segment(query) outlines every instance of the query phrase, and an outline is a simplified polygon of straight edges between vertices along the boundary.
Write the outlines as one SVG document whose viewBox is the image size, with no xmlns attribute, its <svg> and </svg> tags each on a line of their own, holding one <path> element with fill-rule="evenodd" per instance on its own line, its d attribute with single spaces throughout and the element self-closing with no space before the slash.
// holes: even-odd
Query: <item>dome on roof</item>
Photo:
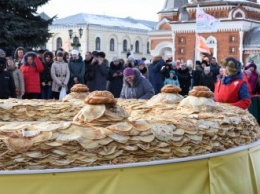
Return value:
<svg viewBox="0 0 260 194">
<path fill-rule="evenodd" d="M 162 10 L 163 11 L 171 11 L 177 9 L 178 9 L 183 6 L 183 5 L 188 3 L 188 0 L 165 0 L 164 6 Z"/>
<path fill-rule="evenodd" d="M 247 48 L 260 48 L 260 38 L 259 40 L 260 32 L 260 27 L 256 27 L 252 29 L 247 32 L 244 39 L 244 47 Z"/>
</svg>

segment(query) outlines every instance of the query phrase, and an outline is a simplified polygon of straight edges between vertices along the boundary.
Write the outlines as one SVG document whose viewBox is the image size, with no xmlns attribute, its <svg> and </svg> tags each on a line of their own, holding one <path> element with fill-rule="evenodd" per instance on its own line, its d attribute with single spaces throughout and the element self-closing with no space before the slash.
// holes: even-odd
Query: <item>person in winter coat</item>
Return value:
<svg viewBox="0 0 260 194">
<path fill-rule="evenodd" d="M 70 88 L 76 83 L 79 83 L 84 84 L 85 69 L 85 65 L 80 56 L 79 58 L 79 52 L 76 50 L 72 50 L 71 55 L 72 53 L 72 56 L 70 60 L 68 66 L 69 64 L 70 75 L 70 79 L 68 87 L 70 92 Z"/>
<path fill-rule="evenodd" d="M 182 95 L 184 95 L 182 96 L 188 95 L 190 86 L 191 86 L 191 76 L 189 70 L 190 72 L 189 68 L 187 68 L 186 64 L 181 64 L 179 69 L 178 70 L 178 76 L 180 84 L 180 88 L 183 90 L 179 93 Z"/>
<path fill-rule="evenodd" d="M 214 81 L 216 84 L 217 78 L 217 77 L 219 74 L 220 67 L 217 62 L 215 57 L 212 57 L 211 59 L 210 68 L 210 72 L 212 72 Z"/>
<path fill-rule="evenodd" d="M 16 98 L 15 84 L 12 76 L 10 72 L 6 71 L 5 72 L 6 64 L 6 59 L 1 57 L 0 58 L 0 99 L 7 99 L 11 97 L 14 98 Z"/>
<path fill-rule="evenodd" d="M 201 65 L 201 62 L 200 61 L 196 61 L 195 71 L 194 69 L 192 77 L 193 81 L 193 86 L 198 86 L 200 84 L 201 74 L 202 76 L 203 69 Z"/>
<path fill-rule="evenodd" d="M 243 76 L 241 72 L 241 66 L 239 62 L 234 58 L 233 57 L 229 57 L 224 61 L 221 62 L 222 67 L 225 68 L 225 74 L 222 79 L 217 82 L 215 86 L 214 95 L 215 100 L 218 102 L 231 104 L 232 106 L 236 106 L 242 108 L 242 109 L 246 109 L 250 106 L 251 102 L 250 94 L 249 94 L 247 86 L 244 80 L 243 81 Z"/>
<path fill-rule="evenodd" d="M 120 96 L 120 98 L 129 99 L 133 99 L 131 98 L 138 99 L 150 99 L 155 93 L 153 88 L 151 84 L 147 79 L 143 77 L 138 69 L 134 68 L 129 68 L 129 67 L 125 69 L 123 73 L 124 77 L 124 83 Z"/>
<path fill-rule="evenodd" d="M 85 65 L 85 73 L 84 78 L 85 84 L 87 84 L 88 78 L 89 74 L 88 76 L 88 71 L 91 67 L 90 66 L 93 59 L 92 53 L 89 51 L 88 50 L 85 54 L 85 60 L 83 61 Z"/>
<path fill-rule="evenodd" d="M 153 87 L 155 91 L 155 95 L 156 94 L 160 93 L 162 86 L 163 88 L 163 84 L 164 80 L 163 77 L 161 73 L 161 70 L 165 63 L 161 56 L 155 56 L 152 63 L 149 67 L 149 80 Z"/>
<path fill-rule="evenodd" d="M 213 76 L 213 74 L 210 70 L 210 67 L 205 67 L 203 72 L 201 74 L 201 78 L 199 84 L 199 85 L 208 87 L 212 92 L 214 92 L 215 80 Z"/>
<path fill-rule="evenodd" d="M 124 68 L 128 67 L 133 68 L 133 67 L 137 67 L 137 63 L 138 64 L 133 55 L 129 55 L 127 58 L 127 60 L 125 64 Z"/>
<path fill-rule="evenodd" d="M 260 78 L 257 72 L 257 66 L 253 63 L 249 63 L 245 68 L 245 70 L 250 70 L 251 72 L 251 74 L 248 80 L 249 83 L 251 87 L 252 93 L 253 94 L 255 94 L 260 93 L 260 91 L 257 91 L 257 80 L 260 79 Z"/>
<path fill-rule="evenodd" d="M 85 67 L 85 82 L 87 86 L 88 86 L 90 91 L 93 91 L 94 89 L 94 81 L 93 81 L 95 77 L 95 69 L 97 62 L 97 56 L 98 52 L 97 51 L 93 51 L 93 52 L 88 54 L 88 51 L 85 55 L 85 61 L 84 59 Z"/>
<path fill-rule="evenodd" d="M 40 74 L 43 70 L 43 66 L 42 63 L 37 56 L 37 54 L 33 52 L 27 52 L 24 56 L 24 58 L 22 62 L 22 67 L 21 65 L 20 69 L 23 75 L 25 84 L 25 94 L 23 95 L 23 99 L 39 99 L 40 93 L 41 93 L 40 78 Z"/>
<path fill-rule="evenodd" d="M 93 59 L 90 67 L 88 70 L 88 80 L 87 85 L 89 88 L 90 92 L 98 90 L 99 91 L 106 90 L 106 86 L 108 71 L 108 60 L 104 58 L 106 56 L 104 52 L 98 52 L 97 54 Z"/>
<path fill-rule="evenodd" d="M 22 47 L 18 47 L 15 52 L 14 54 L 14 58 L 15 64 L 20 70 L 21 64 L 22 66 L 22 61 L 24 57 L 24 55 L 26 52 L 24 48 Z"/>
<path fill-rule="evenodd" d="M 53 53 L 49 51 L 45 51 L 42 58 L 42 62 L 44 67 L 44 70 L 40 73 L 41 89 L 41 99 L 52 99 L 52 83 L 51 72 L 51 68 L 53 61 Z"/>
<path fill-rule="evenodd" d="M 246 70 L 244 70 L 243 73 L 243 79 L 246 83 L 248 88 L 249 94 L 252 95 L 252 91 L 251 86 L 249 82 L 249 79 L 252 74 L 252 72 L 248 69 Z"/>
<path fill-rule="evenodd" d="M 161 73 L 163 77 L 164 80 L 170 77 L 170 72 L 172 69 L 173 64 L 175 64 L 175 62 L 172 62 L 170 61 L 168 62 L 164 65 L 163 66 L 161 69 Z"/>
<path fill-rule="evenodd" d="M 165 79 L 164 84 L 165 85 L 169 84 L 174 85 L 180 87 L 180 84 L 177 76 L 175 71 L 173 70 L 172 70 L 169 72 L 170 76 L 170 77 Z"/>
<path fill-rule="evenodd" d="M 145 62 L 142 61 L 138 64 L 138 68 L 142 75 L 143 76 L 147 79 L 149 78 L 148 69 L 146 65 L 145 66 Z"/>
<path fill-rule="evenodd" d="M 109 91 L 113 94 L 115 98 L 119 98 L 122 89 L 123 83 L 123 66 L 121 62 L 119 57 L 113 57 L 113 59 L 110 65 L 110 66 L 107 79 L 108 79 L 108 91 Z"/>
<path fill-rule="evenodd" d="M 70 77 L 70 73 L 69 69 L 68 64 L 64 62 L 63 57 L 63 52 L 59 51 L 60 52 L 57 52 L 56 58 L 57 60 L 52 64 L 51 71 L 52 85 L 52 94 L 54 99 L 59 99 L 60 91 L 62 87 L 66 87 L 66 91 L 68 91 L 68 84 Z"/>
<path fill-rule="evenodd" d="M 7 65 L 7 70 L 12 74 L 14 81 L 15 85 L 16 93 L 17 98 L 22 98 L 23 94 L 24 96 L 25 91 L 24 80 L 23 76 L 21 72 L 15 64 L 14 60 L 10 58 L 9 60 L 8 58 Z"/>
</svg>

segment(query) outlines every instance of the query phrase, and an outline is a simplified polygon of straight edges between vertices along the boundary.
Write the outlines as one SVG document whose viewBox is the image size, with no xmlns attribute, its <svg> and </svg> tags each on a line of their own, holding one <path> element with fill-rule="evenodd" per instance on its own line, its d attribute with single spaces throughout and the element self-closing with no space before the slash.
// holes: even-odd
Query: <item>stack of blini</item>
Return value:
<svg viewBox="0 0 260 194">
<path fill-rule="evenodd" d="M 0 100 L 0 121 L 7 121 L 5 122 L 18 121 L 22 122 L 25 121 L 72 121 L 72 119 L 84 105 L 84 102 L 80 100 L 68 102 L 62 102 L 51 100 L 32 100 L 12 99 L 6 100 Z"/>
<path fill-rule="evenodd" d="M 89 94 L 89 87 L 88 89 L 87 85 L 81 84 L 76 84 L 70 89 L 70 93 L 66 95 L 63 99 L 64 102 L 75 101 L 84 101 L 84 100 Z"/>
<path fill-rule="evenodd" d="M 108 164 L 113 164 L 150 161 L 155 160 L 192 156 L 220 151 L 234 147 L 251 143 L 259 139 L 260 135 L 259 127 L 255 119 L 246 111 L 226 105 L 220 104 L 213 104 L 211 94 L 207 88 L 196 88 L 189 94 L 194 95 L 194 90 L 207 91 L 204 96 L 200 93 L 196 96 L 188 96 L 192 98 L 196 97 L 198 101 L 203 101 L 207 105 L 193 107 L 194 100 L 189 101 L 184 104 L 182 100 L 177 106 L 161 108 L 154 107 L 150 107 L 146 114 L 141 115 L 142 119 L 134 119 L 131 121 L 127 120 L 128 115 L 125 110 L 116 104 L 116 101 L 111 93 L 106 91 L 98 91 L 90 93 L 85 100 L 84 106 L 73 119 L 73 121 L 25 122 L 0 123 L 0 149 L 1 153 L 0 162 L 0 169 L 4 170 L 23 169 L 37 169 L 81 167 Z M 132 110 L 133 113 L 138 110 Z"/>
</svg>

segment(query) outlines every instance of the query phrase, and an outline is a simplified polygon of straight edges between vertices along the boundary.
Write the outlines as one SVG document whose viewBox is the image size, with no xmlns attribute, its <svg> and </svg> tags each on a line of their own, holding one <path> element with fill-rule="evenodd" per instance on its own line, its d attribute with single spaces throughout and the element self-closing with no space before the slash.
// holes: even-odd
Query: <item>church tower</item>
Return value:
<svg viewBox="0 0 260 194">
<path fill-rule="evenodd" d="M 166 18 L 170 20 L 175 20 L 175 17 L 173 16 L 176 16 L 179 9 L 184 5 L 188 3 L 188 0 L 165 0 L 165 1 L 164 5 L 162 9 L 158 14 L 159 14 L 159 20 L 164 19 L 162 18 Z"/>
<path fill-rule="evenodd" d="M 172 11 L 177 9 L 177 10 L 185 4 L 188 3 L 188 0 L 165 0 L 165 1 L 162 11 Z"/>
</svg>

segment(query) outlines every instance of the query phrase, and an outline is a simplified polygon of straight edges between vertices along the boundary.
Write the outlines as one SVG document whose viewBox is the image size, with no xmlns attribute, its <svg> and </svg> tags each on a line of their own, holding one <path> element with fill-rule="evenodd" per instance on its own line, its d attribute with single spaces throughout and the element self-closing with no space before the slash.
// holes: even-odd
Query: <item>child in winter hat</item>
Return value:
<svg viewBox="0 0 260 194">
<path fill-rule="evenodd" d="M 165 79 L 164 84 L 165 85 L 169 84 L 174 85 L 180 87 L 180 84 L 177 76 L 175 71 L 174 70 L 170 70 L 169 74 L 170 76 L 170 77 Z"/>
</svg>

